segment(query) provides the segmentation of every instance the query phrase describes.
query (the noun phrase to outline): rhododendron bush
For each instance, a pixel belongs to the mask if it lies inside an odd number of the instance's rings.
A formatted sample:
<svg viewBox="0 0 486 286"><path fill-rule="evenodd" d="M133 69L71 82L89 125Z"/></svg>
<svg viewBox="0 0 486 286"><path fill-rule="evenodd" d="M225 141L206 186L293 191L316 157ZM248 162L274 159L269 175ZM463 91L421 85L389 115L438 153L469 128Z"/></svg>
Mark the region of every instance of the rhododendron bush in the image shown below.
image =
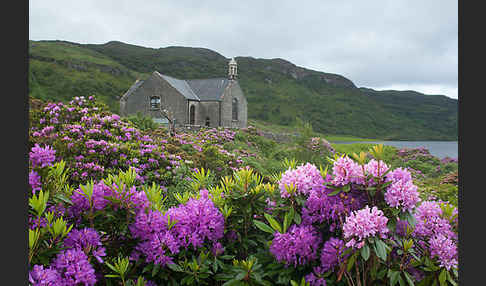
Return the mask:
<svg viewBox="0 0 486 286"><path fill-rule="evenodd" d="M76 98L68 104L52 103L31 114L29 166L29 284L35 285L369 285L456 285L458 280L458 226L457 209L447 202L421 200L409 170L399 168L393 169L383 161L382 145L370 149L371 159L361 153L351 157L334 155L327 167L286 161L288 169L268 181L252 169L243 165L240 157L223 149L221 144L233 140L236 131L211 129L169 137L166 133L144 134L122 118L108 112L92 98ZM221 163L207 164L203 155L210 145Z"/></svg>

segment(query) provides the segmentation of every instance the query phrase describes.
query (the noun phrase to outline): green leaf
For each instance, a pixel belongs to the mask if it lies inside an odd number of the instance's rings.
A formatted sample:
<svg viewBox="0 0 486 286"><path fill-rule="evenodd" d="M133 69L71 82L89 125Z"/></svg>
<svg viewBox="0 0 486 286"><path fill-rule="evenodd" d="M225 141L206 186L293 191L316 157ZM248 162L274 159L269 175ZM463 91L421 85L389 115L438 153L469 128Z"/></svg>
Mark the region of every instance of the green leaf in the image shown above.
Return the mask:
<svg viewBox="0 0 486 286"><path fill-rule="evenodd" d="M389 274L390 286L394 286L398 281L398 280L400 273L401 272L395 271L392 270Z"/></svg>
<svg viewBox="0 0 486 286"><path fill-rule="evenodd" d="M298 225L300 225L301 221L301 217L299 213L297 212L295 212L294 217L294 222Z"/></svg>
<svg viewBox="0 0 486 286"><path fill-rule="evenodd" d="M368 245L364 245L361 249L361 255L366 262L369 258L370 254L370 249Z"/></svg>
<svg viewBox="0 0 486 286"><path fill-rule="evenodd" d="M237 280L241 281L246 275L246 273L242 272L243 273L239 273L235 278Z"/></svg>
<svg viewBox="0 0 486 286"><path fill-rule="evenodd" d="M453 279L450 273L448 271L447 273L447 280L454 286L458 285L457 284Z"/></svg>
<svg viewBox="0 0 486 286"><path fill-rule="evenodd" d="M295 209L291 208L290 211L285 214L283 227L283 231L285 234L287 230L293 219L294 215L294 210Z"/></svg>
<svg viewBox="0 0 486 286"><path fill-rule="evenodd" d="M222 286L227 286L238 285L242 283L240 281L235 279L232 279L228 281L223 284Z"/></svg>
<svg viewBox="0 0 486 286"><path fill-rule="evenodd" d="M114 266L109 263L105 261L105 263L109 268L115 272L119 272L118 271Z"/></svg>
<svg viewBox="0 0 486 286"><path fill-rule="evenodd" d="M338 189L334 191L327 195L330 196L334 196L340 193L341 191L341 189Z"/></svg>
<svg viewBox="0 0 486 286"><path fill-rule="evenodd" d="M447 269L443 268L439 275L439 280L440 286L444 286L448 285L446 283L447 276L446 275L446 270Z"/></svg>
<svg viewBox="0 0 486 286"><path fill-rule="evenodd" d="M409 286L414 286L414 284L413 280L410 276L405 270L404 272L403 272L407 282L408 282Z"/></svg>
<svg viewBox="0 0 486 286"><path fill-rule="evenodd" d="M174 271L179 272L183 272L184 270L177 264L173 263L171 264L167 264L168 268L169 268Z"/></svg>
<svg viewBox="0 0 486 286"><path fill-rule="evenodd" d="M160 264L154 264L154 266L152 270L152 277L155 277L158 272L160 269Z"/></svg>
<svg viewBox="0 0 486 286"><path fill-rule="evenodd" d="M415 226L416 222L415 216L409 212L407 212L406 219L409 225L413 227Z"/></svg>
<svg viewBox="0 0 486 286"><path fill-rule="evenodd" d="M57 198L68 204L72 205L73 204L71 200L69 199L64 195L60 193L58 193L54 196Z"/></svg>
<svg viewBox="0 0 486 286"><path fill-rule="evenodd" d="M267 220L270 224L273 229L278 231L278 232L282 233L282 228L278 222L270 215L266 213L264 213L264 215Z"/></svg>
<svg viewBox="0 0 486 286"><path fill-rule="evenodd" d="M150 271L150 269L154 266L151 264L146 265L143 269L142 272L143 273Z"/></svg>
<svg viewBox="0 0 486 286"><path fill-rule="evenodd" d="M398 281L400 286L405 286L405 283L403 279L399 273L398 277Z"/></svg>
<svg viewBox="0 0 486 286"><path fill-rule="evenodd" d="M351 190L351 186L349 184L344 186L343 185L342 190L345 192L349 192Z"/></svg>
<svg viewBox="0 0 486 286"><path fill-rule="evenodd" d="M375 242L375 252L378 257L384 261L386 261L387 253L386 248L387 248L385 243L381 240L380 239L376 239Z"/></svg>
<svg viewBox="0 0 486 286"><path fill-rule="evenodd" d="M266 224L262 222L257 220L253 220L253 221L256 226L256 227L265 232L267 232L272 234L276 231Z"/></svg>
<svg viewBox="0 0 486 286"><path fill-rule="evenodd" d="M387 269L385 268L381 269L377 274L377 278L380 279L381 279L385 276L386 272Z"/></svg>
<svg viewBox="0 0 486 286"><path fill-rule="evenodd" d="M358 252L356 252L349 258L347 266L347 271L350 271L355 262L356 258L358 254Z"/></svg>

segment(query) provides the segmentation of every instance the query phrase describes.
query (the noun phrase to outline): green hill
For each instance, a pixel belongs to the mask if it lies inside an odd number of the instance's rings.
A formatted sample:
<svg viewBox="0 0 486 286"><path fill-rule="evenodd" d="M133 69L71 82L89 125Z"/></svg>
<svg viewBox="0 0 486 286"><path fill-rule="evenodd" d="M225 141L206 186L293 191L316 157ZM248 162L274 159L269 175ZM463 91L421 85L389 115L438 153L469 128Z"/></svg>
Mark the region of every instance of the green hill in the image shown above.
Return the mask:
<svg viewBox="0 0 486 286"><path fill-rule="evenodd" d="M248 115L250 119L286 126L293 125L296 117L310 121L315 131L326 134L344 135L368 138L411 140L457 140L457 100L437 95L426 95L411 91L376 91L364 88L357 88L352 81L340 75L310 70L295 65L283 59L257 59L250 57L236 57L239 67L239 82L248 99ZM80 44L61 41L29 41L29 94L36 98L65 101L74 96L94 94L109 105L114 112L118 111L118 99L131 85L137 79L146 77L155 70L174 77L187 79L221 77L226 75L228 59L216 52L202 48L180 47L170 47L154 49L112 41L105 44Z"/></svg>

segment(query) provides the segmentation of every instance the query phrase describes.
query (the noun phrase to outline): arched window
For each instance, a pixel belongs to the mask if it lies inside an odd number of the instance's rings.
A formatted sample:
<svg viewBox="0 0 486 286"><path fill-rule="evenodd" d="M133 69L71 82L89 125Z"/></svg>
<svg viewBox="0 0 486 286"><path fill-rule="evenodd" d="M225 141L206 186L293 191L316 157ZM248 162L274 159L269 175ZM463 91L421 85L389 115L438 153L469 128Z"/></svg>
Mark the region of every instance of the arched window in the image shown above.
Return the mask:
<svg viewBox="0 0 486 286"><path fill-rule="evenodd" d="M209 127L210 125L210 119L211 118L207 117L206 118L205 126Z"/></svg>
<svg viewBox="0 0 486 286"><path fill-rule="evenodd" d="M196 106L192 105L190 107L190 123L191 125L195 125L195 107Z"/></svg>
<svg viewBox="0 0 486 286"><path fill-rule="evenodd" d="M160 96L153 96L151 97L150 98L150 105L151 109L160 109L160 105L161 99L160 101Z"/></svg>
<svg viewBox="0 0 486 286"><path fill-rule="evenodd" d="M234 120L238 120L238 102L237 98L233 98L232 103L232 119Z"/></svg>

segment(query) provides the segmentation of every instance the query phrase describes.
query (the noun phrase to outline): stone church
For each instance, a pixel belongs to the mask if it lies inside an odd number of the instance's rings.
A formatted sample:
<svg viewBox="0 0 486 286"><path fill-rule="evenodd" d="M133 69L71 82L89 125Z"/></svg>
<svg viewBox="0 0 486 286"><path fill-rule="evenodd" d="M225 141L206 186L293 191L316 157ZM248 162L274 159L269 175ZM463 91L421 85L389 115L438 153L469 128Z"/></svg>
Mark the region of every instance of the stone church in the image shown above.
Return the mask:
<svg viewBox="0 0 486 286"><path fill-rule="evenodd" d="M237 80L237 62L232 58L228 65L228 78L199 79L183 80L164 75L155 70L147 80L137 80L120 99L120 114L124 116L135 114L139 112L144 115L152 117L158 123L168 123L167 116L173 121L176 127L218 127L243 128L247 126L247 101Z"/></svg>

